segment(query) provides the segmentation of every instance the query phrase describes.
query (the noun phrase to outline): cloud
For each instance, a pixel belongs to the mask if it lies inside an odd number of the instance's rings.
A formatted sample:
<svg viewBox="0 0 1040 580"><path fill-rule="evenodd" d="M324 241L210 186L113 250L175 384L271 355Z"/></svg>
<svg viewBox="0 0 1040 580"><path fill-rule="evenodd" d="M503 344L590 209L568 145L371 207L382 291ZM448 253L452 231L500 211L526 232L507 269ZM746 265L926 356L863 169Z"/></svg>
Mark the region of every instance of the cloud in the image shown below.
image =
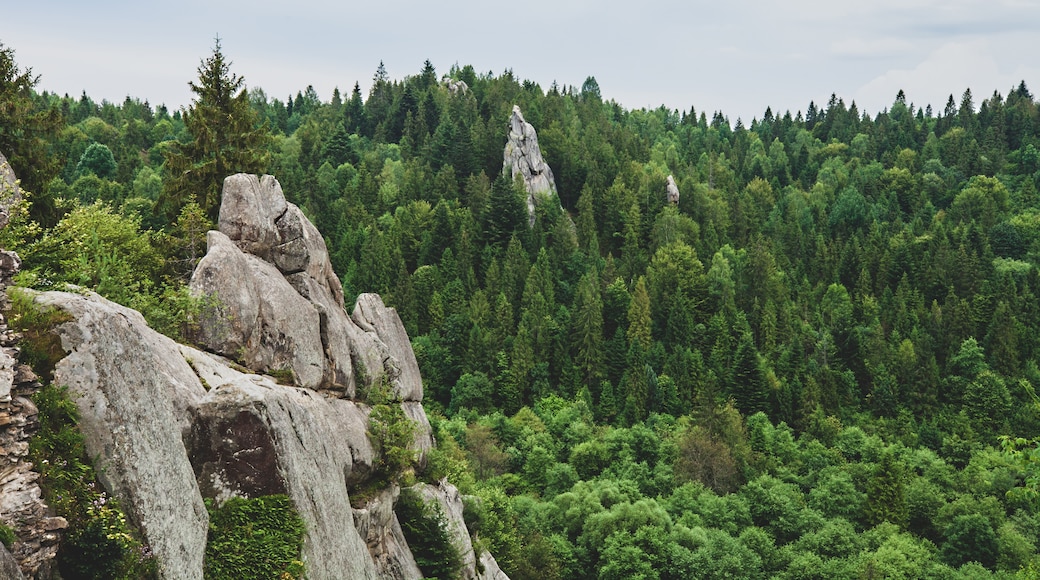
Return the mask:
<svg viewBox="0 0 1040 580"><path fill-rule="evenodd" d="M906 39L890 37L867 39L859 37L852 37L839 40L831 44L831 53L839 57L867 58L892 56L909 51L914 48L914 44Z"/></svg>
<svg viewBox="0 0 1040 580"><path fill-rule="evenodd" d="M935 108L942 108L950 94L954 94L956 100L964 89L971 88L977 101L990 95L993 90L1005 92L1022 80L1036 79L1040 74L1040 68L1024 59L1014 62L998 58L988 39L971 39L946 42L932 51L914 68L889 70L863 85L855 94L856 101L863 109L876 111L890 106L898 90L904 90L908 100L914 102L919 106L930 104ZM1015 49L1024 39L1009 42L997 48L1006 56L1006 51Z"/></svg>

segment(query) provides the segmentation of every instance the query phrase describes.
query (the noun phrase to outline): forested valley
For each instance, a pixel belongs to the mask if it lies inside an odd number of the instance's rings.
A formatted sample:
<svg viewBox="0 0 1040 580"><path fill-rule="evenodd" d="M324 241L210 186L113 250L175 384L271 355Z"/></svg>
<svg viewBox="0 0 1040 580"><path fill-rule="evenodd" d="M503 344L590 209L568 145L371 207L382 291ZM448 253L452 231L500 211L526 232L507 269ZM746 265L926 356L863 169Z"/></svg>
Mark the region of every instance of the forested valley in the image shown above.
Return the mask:
<svg viewBox="0 0 1040 580"><path fill-rule="evenodd" d="M438 445L420 479L447 478L471 497L465 514L478 548L490 550L513 579L858 578L1040 578L1040 365L1040 110L1026 83L981 96L967 91L936 108L908 102L901 91L885 111L864 111L836 96L797 112L765 110L750 122L703 110L627 109L603 94L592 76L581 84L543 87L512 74L479 73L469 66L433 67L394 80L381 64L366 95L357 85L323 98L310 86L282 99L236 77L218 46L199 68L192 107L174 111L133 96L120 103L49 93L0 46L0 142L31 202L0 236L24 261L19 283L42 289L73 282L143 312L153 327L181 340L190 337L193 300L185 285L216 216L222 177L238 171L271 173L323 234L349 304L361 292L377 292L397 310L411 336ZM503 150L514 104L534 126L560 200L539 204L531 225L523 185L503 169ZM681 194L675 203L666 196L669 175Z"/></svg>

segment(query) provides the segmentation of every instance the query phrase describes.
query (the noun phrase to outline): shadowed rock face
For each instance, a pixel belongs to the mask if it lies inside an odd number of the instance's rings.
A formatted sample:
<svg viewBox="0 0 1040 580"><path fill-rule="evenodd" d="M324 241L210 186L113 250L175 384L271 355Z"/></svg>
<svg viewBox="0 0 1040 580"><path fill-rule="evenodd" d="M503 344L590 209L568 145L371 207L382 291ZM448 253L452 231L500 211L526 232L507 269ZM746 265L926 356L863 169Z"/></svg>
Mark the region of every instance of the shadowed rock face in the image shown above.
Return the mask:
<svg viewBox="0 0 1040 580"><path fill-rule="evenodd" d="M503 171L509 172L510 176L515 179L518 174L522 176L527 193L527 207L529 215L529 225L533 226L535 219L535 210L540 198L557 198L557 191L552 170L544 160L538 144L536 131L532 125L525 121L519 107L514 105L510 121L510 129L505 147Z"/></svg>

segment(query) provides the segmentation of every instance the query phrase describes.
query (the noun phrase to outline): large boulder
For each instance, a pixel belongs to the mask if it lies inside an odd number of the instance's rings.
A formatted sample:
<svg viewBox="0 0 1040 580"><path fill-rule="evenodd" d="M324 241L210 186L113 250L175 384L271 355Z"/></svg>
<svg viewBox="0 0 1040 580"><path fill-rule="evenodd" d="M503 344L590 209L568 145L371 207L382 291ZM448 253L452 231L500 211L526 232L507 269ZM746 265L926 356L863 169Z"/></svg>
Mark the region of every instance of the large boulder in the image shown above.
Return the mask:
<svg viewBox="0 0 1040 580"><path fill-rule="evenodd" d="M367 437L368 411L350 401L326 398L311 390L282 386L265 377L242 373L228 367L226 363L205 353L190 351L193 368L211 389L194 409L193 433L188 438L192 461L202 494L220 501L234 496L251 497L287 493L307 527L303 556L309 578L379 578L365 542L355 529L347 486L356 465L368 471L375 457Z"/></svg>
<svg viewBox="0 0 1040 580"><path fill-rule="evenodd" d="M229 498L288 494L306 526L303 556L310 579L374 579L382 577L373 554L382 554L381 566L407 570L409 558L391 535L377 534L391 544L370 543L356 530L348 490L368 483L379 457L369 437L369 407L349 400L324 396L314 390L277 384L271 377L242 372L228 359L176 343L148 328L141 314L108 301L95 294L49 292L32 295L37 304L66 312L71 320L55 327L66 355L55 367L54 382L66 385L81 414L80 427L105 489L119 499L156 555L161 578L201 578L208 520L203 497L221 502ZM401 403L407 418L418 424L417 451L432 447L428 422L418 402ZM391 530L397 523L388 521L379 524Z"/></svg>
<svg viewBox="0 0 1040 580"><path fill-rule="evenodd" d="M400 488L394 485L383 490L367 501L363 507L353 510L354 522L360 536L365 539L379 573L380 578L388 580L420 580L424 577L411 553L399 522L394 511L394 506L399 495Z"/></svg>
<svg viewBox="0 0 1040 580"><path fill-rule="evenodd" d="M375 334L382 343L386 345L387 353L394 361L397 387L395 394L399 401L421 401L423 395L422 382L417 361L409 338L402 322L394 309L385 306L379 294L366 293L358 296L351 318L364 330Z"/></svg>
<svg viewBox="0 0 1040 580"><path fill-rule="evenodd" d="M529 215L529 225L534 226L537 204L544 199L553 199L554 203L559 204L554 176L551 169L542 156L534 127L524 119L519 106L514 105L510 121L510 127L504 151L503 171L507 172L514 180L518 175L522 176L527 193L527 207Z"/></svg>
<svg viewBox="0 0 1040 580"><path fill-rule="evenodd" d="M666 197L668 202L673 205L678 205L680 198L680 193L673 176L668 174L666 182Z"/></svg>
<svg viewBox="0 0 1040 580"><path fill-rule="evenodd" d="M207 395L204 387L174 341L151 330L139 313L94 295L48 292L34 298L40 306L58 308L73 318L55 328L66 356L54 368L54 384L66 385L81 414L80 426L89 456L96 458L95 468L106 489L118 498L140 528L158 561L162 579L201 579L208 518L182 439L191 431L192 409Z"/></svg>

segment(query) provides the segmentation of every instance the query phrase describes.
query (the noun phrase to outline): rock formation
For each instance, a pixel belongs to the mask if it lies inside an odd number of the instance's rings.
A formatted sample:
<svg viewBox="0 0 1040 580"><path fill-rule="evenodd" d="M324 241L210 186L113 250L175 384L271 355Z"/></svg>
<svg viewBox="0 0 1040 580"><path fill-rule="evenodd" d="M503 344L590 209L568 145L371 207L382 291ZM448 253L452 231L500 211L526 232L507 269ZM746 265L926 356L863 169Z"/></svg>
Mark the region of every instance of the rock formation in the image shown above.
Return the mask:
<svg viewBox="0 0 1040 580"><path fill-rule="evenodd" d="M672 175L667 175L666 194L668 202L673 205L678 205L680 196L678 188Z"/></svg>
<svg viewBox="0 0 1040 580"><path fill-rule="evenodd" d="M0 151L0 228L5 227L9 223L11 207L21 199L21 191L19 187L18 180L13 170L5 156Z"/></svg>
<svg viewBox="0 0 1040 580"><path fill-rule="evenodd" d="M542 198L553 198L558 205L557 190L552 171L548 164L544 160L537 141L537 135L533 126L524 119L519 107L514 105L510 121L510 129L504 151L504 160L503 171L508 171L510 176L515 179L517 175L522 175L527 193L527 206L529 217L529 225L533 226L536 218L535 209Z"/></svg>
<svg viewBox="0 0 1040 580"><path fill-rule="evenodd" d="M370 406L356 399L361 390L388 385L391 399L415 425L417 464L434 444L422 405L422 386L418 367L400 318L375 295L359 296L351 318L346 312L338 279L332 271L323 239L298 209L286 201L275 178L238 175L226 179L218 231L208 234L209 249L192 278L191 289L210 297L198 339L211 353L179 344L149 329L140 314L91 293L46 292L32 295L38 306L60 309L71 317L54 329L66 354L54 368L54 381L67 387L80 412L80 427L104 487L118 499L151 548L163 579L201 579L208 518L202 498L222 501L235 496L289 495L306 527L303 557L309 579L422 578L392 509L397 487L376 490L360 509L351 508L350 490L369 482L379 462L378 446L368 439ZM486 572L466 578L505 578L489 555L480 557ZM293 385L280 384L266 372L292 379ZM459 507L460 542L468 539Z"/></svg>
<svg viewBox="0 0 1040 580"><path fill-rule="evenodd" d="M452 96L465 95L469 92L469 86L465 81L453 79L445 74L442 78L441 82L448 90Z"/></svg>

